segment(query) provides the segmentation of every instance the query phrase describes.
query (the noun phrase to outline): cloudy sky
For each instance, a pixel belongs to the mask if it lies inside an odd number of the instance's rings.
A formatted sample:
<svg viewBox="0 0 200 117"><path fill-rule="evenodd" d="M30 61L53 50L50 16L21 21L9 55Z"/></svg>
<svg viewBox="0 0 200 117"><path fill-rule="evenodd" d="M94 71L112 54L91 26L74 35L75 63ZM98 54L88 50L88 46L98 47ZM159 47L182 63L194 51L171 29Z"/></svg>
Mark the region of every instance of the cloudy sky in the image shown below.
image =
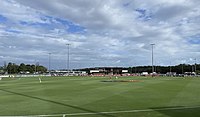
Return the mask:
<svg viewBox="0 0 200 117"><path fill-rule="evenodd" d="M151 65L151 43L155 43L154 50L154 63L157 65L174 65L182 63L194 64L195 57L198 63L200 59L200 0L0 0L0 65L4 65L4 61L9 62L32 64L36 62L48 67L49 61L49 53L51 53L51 69L59 69L66 68L67 64L67 56L68 49L66 44L70 44L70 68L81 68L99 66L123 66L146 65Z"/></svg>

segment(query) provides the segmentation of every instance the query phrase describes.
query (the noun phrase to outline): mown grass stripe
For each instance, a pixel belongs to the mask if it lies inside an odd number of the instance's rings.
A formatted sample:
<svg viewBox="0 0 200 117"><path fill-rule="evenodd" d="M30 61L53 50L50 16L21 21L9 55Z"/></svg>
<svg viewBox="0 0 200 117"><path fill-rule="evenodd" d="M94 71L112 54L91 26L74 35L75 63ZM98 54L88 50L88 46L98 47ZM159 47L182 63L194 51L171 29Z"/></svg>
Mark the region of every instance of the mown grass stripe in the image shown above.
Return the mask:
<svg viewBox="0 0 200 117"><path fill-rule="evenodd" d="M90 115L94 115L107 114L111 114L126 113L132 113L145 112L160 111L176 110L192 109L199 108L200 108L200 106L186 106L182 107L171 107L167 108L169 107L164 108L148 109L133 110L117 111L110 111L90 113L79 113L63 114L59 114L43 115L32 115L16 116L0 116L1 117L44 117L59 116L77 116Z"/></svg>

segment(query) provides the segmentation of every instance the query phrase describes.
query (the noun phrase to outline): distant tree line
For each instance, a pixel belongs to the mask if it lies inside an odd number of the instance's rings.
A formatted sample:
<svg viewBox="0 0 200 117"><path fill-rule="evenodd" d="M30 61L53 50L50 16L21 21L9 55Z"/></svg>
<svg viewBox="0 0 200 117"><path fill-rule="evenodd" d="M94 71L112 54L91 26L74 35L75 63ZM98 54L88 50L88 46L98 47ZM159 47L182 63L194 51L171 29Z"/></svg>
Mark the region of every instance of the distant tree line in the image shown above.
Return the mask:
<svg viewBox="0 0 200 117"><path fill-rule="evenodd" d="M47 68L43 66L39 65L39 63L35 64L37 65L31 64L26 64L22 63L19 65L9 62L11 63L5 64L3 65L5 66L0 67L0 73L16 74L23 73L45 73L47 72ZM181 74L185 72L195 72L196 70L196 73L200 74L200 64L193 65L187 64L178 64L180 65L172 66L154 66L154 71L157 73L166 74L168 72L176 72L177 74ZM146 72L151 73L152 71L152 66L135 66L131 67L125 67L122 69L127 69L129 73L139 73ZM88 74L90 70L94 68L84 68L86 69L74 69L76 70L83 71L87 71Z"/></svg>
<svg viewBox="0 0 200 117"><path fill-rule="evenodd" d="M7 65L5 63L3 67L0 67L1 74L3 71L3 73L14 74L18 74L22 73L20 74L28 73L32 73L30 74L37 73L43 73L47 72L47 68L43 66L39 65L39 63L35 64L37 65L31 64L33 65L29 64L26 64L22 63L19 65L18 65L14 63L9 62Z"/></svg>
<svg viewBox="0 0 200 117"><path fill-rule="evenodd" d="M176 72L178 74L183 74L185 72L195 72L196 70L196 73L200 74L200 64L193 65L187 64L178 64L180 65L170 66L154 66L154 72L162 74L166 74L168 72ZM145 72L152 73L152 66L134 66L130 67L125 67L121 68L124 69L128 70L128 73L140 73ZM76 69L74 70L83 71L87 71L85 72L90 73L90 70L93 70L99 67L94 67L96 68L88 68L80 69Z"/></svg>
<svg viewBox="0 0 200 117"><path fill-rule="evenodd" d="M176 72L177 74L181 74L185 72L195 72L196 70L196 73L200 73L200 64L193 65L187 64L178 64L180 65L172 66L154 66L154 71L157 73L166 74L168 72ZM151 73L152 71L152 66L137 66L135 67L129 67L128 69L129 73L136 73L147 72Z"/></svg>

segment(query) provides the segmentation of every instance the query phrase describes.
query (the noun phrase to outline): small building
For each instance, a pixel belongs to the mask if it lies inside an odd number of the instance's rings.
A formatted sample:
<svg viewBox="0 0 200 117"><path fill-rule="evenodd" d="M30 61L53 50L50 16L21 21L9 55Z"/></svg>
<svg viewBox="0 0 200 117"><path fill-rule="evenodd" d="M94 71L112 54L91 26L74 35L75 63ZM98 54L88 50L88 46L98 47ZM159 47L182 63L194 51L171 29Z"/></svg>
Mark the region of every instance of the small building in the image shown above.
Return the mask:
<svg viewBox="0 0 200 117"><path fill-rule="evenodd" d="M51 75L56 76L67 76L65 75L70 76L83 76L88 75L86 71L75 71L61 70L54 70L56 71L51 71Z"/></svg>
<svg viewBox="0 0 200 117"><path fill-rule="evenodd" d="M167 71L166 76L176 76L176 72L168 72Z"/></svg>
<svg viewBox="0 0 200 117"><path fill-rule="evenodd" d="M128 70L122 70L122 73L128 73Z"/></svg>
<svg viewBox="0 0 200 117"><path fill-rule="evenodd" d="M97 74L102 75L120 75L124 73L128 73L128 70L127 70L122 67L97 67L93 68L90 68L89 73L89 74L94 75L99 75Z"/></svg>
<svg viewBox="0 0 200 117"><path fill-rule="evenodd" d="M142 71L141 76L145 76L149 75L148 72L143 72Z"/></svg>
<svg viewBox="0 0 200 117"><path fill-rule="evenodd" d="M195 76L197 74L194 72L186 72L185 71L184 76Z"/></svg>

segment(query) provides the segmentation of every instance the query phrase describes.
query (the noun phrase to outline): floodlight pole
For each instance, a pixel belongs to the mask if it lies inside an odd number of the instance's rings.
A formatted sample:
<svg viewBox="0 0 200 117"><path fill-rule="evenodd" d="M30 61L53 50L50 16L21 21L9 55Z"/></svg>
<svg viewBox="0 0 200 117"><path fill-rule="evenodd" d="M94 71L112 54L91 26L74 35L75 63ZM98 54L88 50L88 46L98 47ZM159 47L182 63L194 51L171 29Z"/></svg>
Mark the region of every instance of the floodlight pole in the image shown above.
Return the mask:
<svg viewBox="0 0 200 117"><path fill-rule="evenodd" d="M35 59L35 75L37 71L37 63Z"/></svg>
<svg viewBox="0 0 200 117"><path fill-rule="evenodd" d="M4 72L7 73L8 73L7 66L7 64L5 60L4 63Z"/></svg>
<svg viewBox="0 0 200 117"><path fill-rule="evenodd" d="M195 66L194 71L196 74L196 57L195 59L195 65L194 68Z"/></svg>
<svg viewBox="0 0 200 117"><path fill-rule="evenodd" d="M49 74L51 74L51 53L49 53Z"/></svg>
<svg viewBox="0 0 200 117"><path fill-rule="evenodd" d="M68 48L68 53L67 66L67 71L69 76L69 63L70 59L69 55L70 53L69 52L69 48L70 44L66 44Z"/></svg>
<svg viewBox="0 0 200 117"><path fill-rule="evenodd" d="M154 67L153 60L154 62L153 58L154 60L153 53L153 48L155 44L150 44L152 47L152 75L153 77Z"/></svg>

